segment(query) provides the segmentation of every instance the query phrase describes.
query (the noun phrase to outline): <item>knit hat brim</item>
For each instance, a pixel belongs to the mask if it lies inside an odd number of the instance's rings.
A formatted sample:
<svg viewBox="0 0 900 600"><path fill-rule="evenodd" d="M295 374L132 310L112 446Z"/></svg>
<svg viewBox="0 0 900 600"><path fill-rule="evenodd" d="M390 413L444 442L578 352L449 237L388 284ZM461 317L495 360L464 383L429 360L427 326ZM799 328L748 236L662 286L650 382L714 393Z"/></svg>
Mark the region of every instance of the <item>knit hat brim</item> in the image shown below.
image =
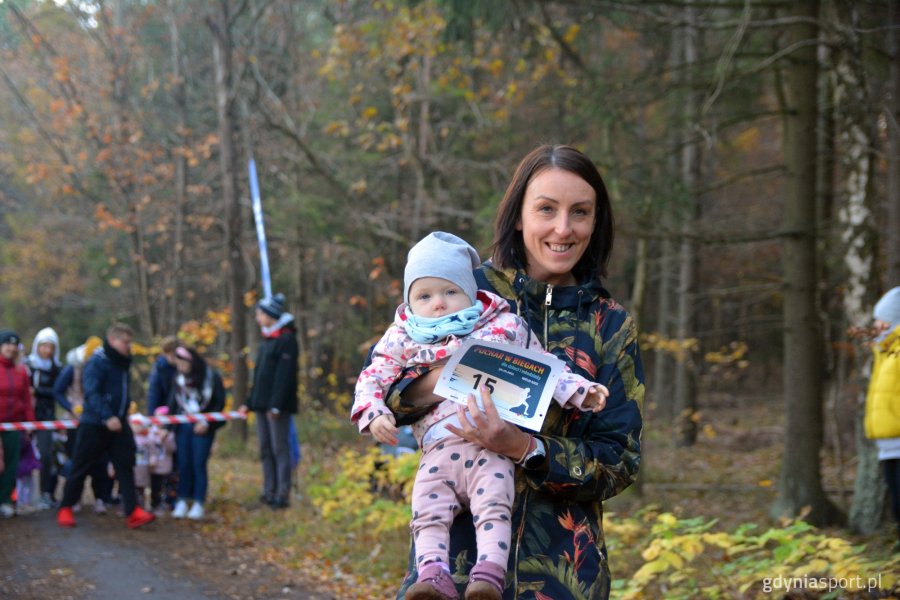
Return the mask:
<svg viewBox="0 0 900 600"><path fill-rule="evenodd" d="M409 294L411 286L416 280L426 277L435 277L447 280L459 286L468 297L473 305L476 301L477 287L473 271L480 263L479 255L473 247L459 237L449 233L438 231L430 234L417 243L409 252L404 273L404 301L409 305Z"/></svg>

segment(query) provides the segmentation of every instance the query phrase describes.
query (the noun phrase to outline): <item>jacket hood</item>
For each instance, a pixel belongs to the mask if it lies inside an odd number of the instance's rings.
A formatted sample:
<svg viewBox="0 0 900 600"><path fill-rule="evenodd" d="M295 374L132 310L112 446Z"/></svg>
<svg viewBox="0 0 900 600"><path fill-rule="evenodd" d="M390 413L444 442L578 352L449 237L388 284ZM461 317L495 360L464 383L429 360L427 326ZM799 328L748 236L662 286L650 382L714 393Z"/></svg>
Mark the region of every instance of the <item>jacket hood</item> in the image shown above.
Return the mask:
<svg viewBox="0 0 900 600"><path fill-rule="evenodd" d="M31 347L31 352L28 357L29 363L34 365L38 365L44 361L38 354L38 348L41 343L50 343L54 344L54 355L51 361L57 366L62 366L59 359L60 353L58 334L51 327L46 327L38 332L35 337Z"/></svg>
<svg viewBox="0 0 900 600"><path fill-rule="evenodd" d="M296 328L294 324L294 317L291 313L285 312L278 319L271 327L262 327L261 330L264 338L277 337L281 330L288 329L292 331L296 331Z"/></svg>

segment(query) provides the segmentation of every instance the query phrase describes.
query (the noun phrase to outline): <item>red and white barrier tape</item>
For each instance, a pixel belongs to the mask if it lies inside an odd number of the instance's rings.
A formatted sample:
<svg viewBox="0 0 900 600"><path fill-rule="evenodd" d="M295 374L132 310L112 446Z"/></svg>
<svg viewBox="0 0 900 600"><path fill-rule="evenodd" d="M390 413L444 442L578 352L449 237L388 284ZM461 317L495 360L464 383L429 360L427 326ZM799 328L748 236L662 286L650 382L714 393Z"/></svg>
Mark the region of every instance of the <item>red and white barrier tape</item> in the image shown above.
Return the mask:
<svg viewBox="0 0 900 600"><path fill-rule="evenodd" d="M237 411L221 412L199 413L188 415L154 416L150 417L137 414L129 416L129 420L133 425L142 424L147 425L152 424L159 425L193 423L201 421L226 421L238 419L246 419L245 415ZM7 423L0 423L0 431L20 431L75 429L78 425L78 421L71 419L63 419L61 420L17 422Z"/></svg>

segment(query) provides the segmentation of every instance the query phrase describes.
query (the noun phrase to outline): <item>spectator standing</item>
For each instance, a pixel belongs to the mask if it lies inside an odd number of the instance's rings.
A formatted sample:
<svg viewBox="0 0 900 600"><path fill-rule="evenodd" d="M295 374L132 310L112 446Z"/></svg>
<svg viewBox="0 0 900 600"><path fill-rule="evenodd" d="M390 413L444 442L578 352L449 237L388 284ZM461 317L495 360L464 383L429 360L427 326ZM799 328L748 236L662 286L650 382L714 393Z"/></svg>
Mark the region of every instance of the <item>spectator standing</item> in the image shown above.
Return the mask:
<svg viewBox="0 0 900 600"><path fill-rule="evenodd" d="M35 416L37 420L54 420L56 415L53 389L62 369L59 357L59 338L54 329L47 327L40 330L35 337L29 354L25 362L28 368L35 402ZM55 493L58 481L58 472L54 450L53 430L42 430L33 432L37 445L40 463L40 497L38 501L38 508L44 510L56 507Z"/></svg>
<svg viewBox="0 0 900 600"><path fill-rule="evenodd" d="M53 393L56 403L75 419L79 418L83 411L84 396L82 382L82 374L85 363L102 344L102 340L96 336L90 336L83 344L68 351L66 355L66 364L62 369L53 387ZM94 497L94 511L98 514L106 513L106 506L114 502L113 494L114 480L108 473L108 458L105 453L95 463L89 474L91 478L91 486ZM69 478L71 470L71 458L74 453L76 430L68 430L65 446L65 452L69 460L61 470L62 476Z"/></svg>
<svg viewBox="0 0 900 600"><path fill-rule="evenodd" d="M106 452L115 468L128 528L136 528L153 521L155 517L137 505L134 482L135 446L134 437L127 418L129 400L132 330L127 325L116 323L109 327L102 348L97 350L84 367L83 384L85 399L83 412L76 434L76 443L69 477L66 481L61 507L57 514L57 522L62 527L75 527L75 521L72 508L81 497L85 478L94 467L96 461Z"/></svg>
<svg viewBox="0 0 900 600"><path fill-rule="evenodd" d="M256 414L257 433L263 470L263 492L261 500L276 510L288 508L291 482L290 424L298 408L297 388L298 382L298 346L296 338L296 328L293 315L285 310L285 296L279 293L270 298L265 298L258 303L256 309L256 322L260 326L263 339L258 349L253 378L253 386L248 404L241 408L242 413L252 409Z"/></svg>
<svg viewBox="0 0 900 600"><path fill-rule="evenodd" d="M161 353L154 364L149 378L147 402L147 414L154 414L159 407L167 406L176 374L175 357L175 351L178 346L178 339L174 336L169 336L162 339L160 343Z"/></svg>
<svg viewBox="0 0 900 600"><path fill-rule="evenodd" d="M178 498L172 516L176 518L186 517L196 520L203 519L208 485L207 463L212 449L216 431L225 423L201 420L195 423L178 424L175 428L179 480L178 485ZM195 349L179 345L175 351L177 374L168 405L170 414L195 414L221 411L225 405L225 392L221 375L200 356ZM187 504L191 499L193 503L188 512Z"/></svg>
<svg viewBox="0 0 900 600"><path fill-rule="evenodd" d="M26 368L18 362L20 339L14 331L4 330L0 332L0 422L10 423L35 420L28 374ZM0 516L7 518L15 516L15 510L10 499L16 486L17 471L19 463L22 433L18 431L2 431L0 435L2 442L3 469L0 473Z"/></svg>

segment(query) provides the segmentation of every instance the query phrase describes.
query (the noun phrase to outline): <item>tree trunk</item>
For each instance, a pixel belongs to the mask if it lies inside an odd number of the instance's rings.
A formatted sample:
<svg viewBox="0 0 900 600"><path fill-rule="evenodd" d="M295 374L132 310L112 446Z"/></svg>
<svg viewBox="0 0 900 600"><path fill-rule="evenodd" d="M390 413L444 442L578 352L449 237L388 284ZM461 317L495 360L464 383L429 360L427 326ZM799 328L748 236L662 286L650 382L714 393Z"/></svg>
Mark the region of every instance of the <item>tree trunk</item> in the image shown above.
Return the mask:
<svg viewBox="0 0 900 600"><path fill-rule="evenodd" d="M237 175L235 143L235 107L233 95L232 43L229 0L219 0L208 23L213 35L213 50L218 127L220 147L219 155L225 216L225 235L226 261L228 269L228 288L231 318L231 338L230 351L233 369L233 402L235 406L243 405L246 400L248 384L246 354L246 309L243 302L245 287L245 270L241 244L242 220L237 188ZM236 421L232 430L244 440L247 436L246 421Z"/></svg>
<svg viewBox="0 0 900 600"><path fill-rule="evenodd" d="M818 63L816 45L808 43L818 37L818 0L801 0L790 5L798 23L790 27L788 43L799 47L790 57L787 92L789 105L786 115L785 156L790 178L790 188L785 201L784 216L785 241L783 251L784 275L784 390L786 410L786 438L777 498L772 508L774 516L803 516L813 524L820 525L834 522L840 514L822 488L819 454L822 446L823 430L822 391L824 343L818 310L817 253L815 224L816 204L816 144Z"/></svg>
<svg viewBox="0 0 900 600"><path fill-rule="evenodd" d="M178 331L181 321L182 288L181 281L184 276L183 267L184 245L184 225L186 194L188 178L188 169L187 158L183 152L176 152L175 158L174 192L175 196L174 237L172 247L172 278L167 295L170 307L168 322L169 332L173 334ZM186 148L189 143L188 135L187 100L185 83L182 66L182 55L180 45L180 36L176 11L174 5L175 0L169 0L167 16L170 36L173 88L172 93L176 108L176 144L179 149Z"/></svg>
<svg viewBox="0 0 900 600"><path fill-rule="evenodd" d="M877 286L873 272L876 235L872 210L871 185L873 165L872 144L873 136L866 82L862 63L858 8L854 3L840 2L837 6L837 30L842 36L835 72L833 103L842 150L840 154L845 203L838 212L844 250L845 279L844 310L848 326L864 328L870 324L873 300ZM875 445L862 434L862 418L865 400L866 378L861 375L864 369L858 368L859 377L855 388L861 390L854 399L859 410L855 423L855 440L858 459L853 499L849 515L849 529L861 533L873 533L880 523L884 496L884 485L881 478Z"/></svg>
<svg viewBox="0 0 900 600"><path fill-rule="evenodd" d="M890 58L889 77L890 100L886 108L888 124L887 130L888 144L887 171L887 210L885 243L887 259L886 279L887 289L900 284L900 235L896 234L900 231L900 0L890 0L889 4L891 17L888 29Z"/></svg>
<svg viewBox="0 0 900 600"><path fill-rule="evenodd" d="M683 348L675 367L676 444L680 446L691 446L697 441L697 399L695 367L689 350L685 344L695 334L696 272L697 251L696 244L691 235L699 215L699 200L694 197L700 180L700 161L696 127L698 123L699 113L693 71L697 62L698 45L695 8L688 6L684 9L685 25L683 32L683 69L687 94L684 106L684 116L682 146L681 179L687 198L681 229L682 237L679 250L679 280L677 316L677 338Z"/></svg>

